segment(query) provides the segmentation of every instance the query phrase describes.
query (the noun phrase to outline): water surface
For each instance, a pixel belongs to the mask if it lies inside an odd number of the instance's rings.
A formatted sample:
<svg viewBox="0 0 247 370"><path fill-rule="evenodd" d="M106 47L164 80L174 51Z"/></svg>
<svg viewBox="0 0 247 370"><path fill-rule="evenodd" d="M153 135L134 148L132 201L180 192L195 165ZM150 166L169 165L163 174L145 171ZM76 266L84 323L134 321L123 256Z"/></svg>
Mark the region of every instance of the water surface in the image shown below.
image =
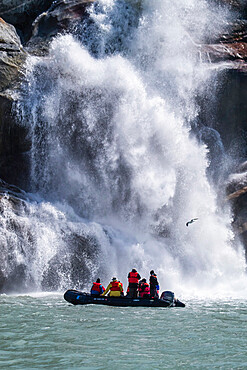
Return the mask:
<svg viewBox="0 0 247 370"><path fill-rule="evenodd" d="M214 369L247 369L246 328L247 300L218 301L194 300L186 301L186 308L130 308L99 306L74 306L67 303L61 294L48 294L13 296L0 295L1 310L0 355L0 368L31 369L41 368L64 369L134 369L138 368L147 369L181 368Z"/></svg>

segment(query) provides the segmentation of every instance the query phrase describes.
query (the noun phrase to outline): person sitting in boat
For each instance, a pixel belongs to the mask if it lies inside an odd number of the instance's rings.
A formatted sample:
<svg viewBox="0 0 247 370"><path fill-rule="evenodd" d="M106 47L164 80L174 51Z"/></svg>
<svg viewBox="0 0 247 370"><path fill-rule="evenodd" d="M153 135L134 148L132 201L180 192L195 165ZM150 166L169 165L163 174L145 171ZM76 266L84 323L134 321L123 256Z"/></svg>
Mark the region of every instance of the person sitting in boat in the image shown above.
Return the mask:
<svg viewBox="0 0 247 370"><path fill-rule="evenodd" d="M95 283L94 281L91 289L91 295L95 296L99 296L99 295L103 294L103 293L105 290L104 286L100 283L100 278L98 278Z"/></svg>
<svg viewBox="0 0 247 370"><path fill-rule="evenodd" d="M138 289L139 293L139 296L142 298L150 298L150 288L148 283L147 283L145 278L144 278L140 281Z"/></svg>
<svg viewBox="0 0 247 370"><path fill-rule="evenodd" d="M150 273L149 284L150 282L150 297L153 298L158 298L159 296L157 291L157 287L159 287L159 282L158 284L157 276L154 272L154 270L151 270Z"/></svg>
<svg viewBox="0 0 247 370"><path fill-rule="evenodd" d="M129 289L129 297L132 298L137 298L138 284L138 283L141 278L141 277L135 268L133 268L131 272L130 271L128 275Z"/></svg>
<svg viewBox="0 0 247 370"><path fill-rule="evenodd" d="M101 296L105 296L108 292L109 291L110 291L108 295L108 296L113 297L118 297L123 296L123 284L114 277L113 277L111 282L109 284L104 292Z"/></svg>

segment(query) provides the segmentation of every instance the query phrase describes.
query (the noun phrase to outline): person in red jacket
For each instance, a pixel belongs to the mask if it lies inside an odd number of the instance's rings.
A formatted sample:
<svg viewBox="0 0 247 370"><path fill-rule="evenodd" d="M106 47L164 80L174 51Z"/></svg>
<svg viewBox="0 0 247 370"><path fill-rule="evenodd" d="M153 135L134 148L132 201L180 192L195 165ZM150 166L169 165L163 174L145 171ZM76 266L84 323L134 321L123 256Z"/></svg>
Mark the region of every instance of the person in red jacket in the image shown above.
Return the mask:
<svg viewBox="0 0 247 370"><path fill-rule="evenodd" d="M99 296L99 295L103 294L103 293L105 290L104 286L100 284L100 279L98 278L93 284L91 290L91 295L95 296Z"/></svg>
<svg viewBox="0 0 247 370"><path fill-rule="evenodd" d="M132 298L137 298L138 283L141 278L141 277L134 267L131 272L130 271L128 275L129 289L129 297Z"/></svg>
<svg viewBox="0 0 247 370"><path fill-rule="evenodd" d="M139 293L139 296L142 298L150 298L150 288L148 283L147 283L145 278L144 278L140 281L138 289Z"/></svg>

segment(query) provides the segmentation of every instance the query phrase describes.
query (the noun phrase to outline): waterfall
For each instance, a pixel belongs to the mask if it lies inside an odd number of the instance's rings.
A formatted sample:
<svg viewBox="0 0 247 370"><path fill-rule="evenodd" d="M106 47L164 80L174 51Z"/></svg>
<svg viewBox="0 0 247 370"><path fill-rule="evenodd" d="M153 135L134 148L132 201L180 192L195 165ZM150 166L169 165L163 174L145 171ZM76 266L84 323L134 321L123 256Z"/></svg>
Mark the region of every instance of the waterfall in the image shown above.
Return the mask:
<svg viewBox="0 0 247 370"><path fill-rule="evenodd" d="M218 177L224 179L228 158L225 154L219 135L213 135L221 149L217 164L213 162L209 136L213 130L203 128L203 134L197 135L200 127L198 98L208 93L217 76L217 70L212 68L200 57L203 43L220 33L229 14L203 0L100 0L89 9L90 17L70 34L60 36L52 41L48 57L28 57L26 75L18 108L21 124L28 127L31 142L30 159L30 187L26 202L17 215L10 208L1 218L3 239L18 255L27 272L29 284L39 289L89 288L93 278L100 276L106 283L114 274L127 285L127 274L133 266L147 279L152 268L157 272L162 290L174 290L177 294L227 295L242 291L245 265L242 247L231 230L231 212L208 166L217 166ZM15 241L16 230L10 231L7 221L17 218L22 227L22 237ZM199 219L187 227L186 222L195 217Z"/></svg>

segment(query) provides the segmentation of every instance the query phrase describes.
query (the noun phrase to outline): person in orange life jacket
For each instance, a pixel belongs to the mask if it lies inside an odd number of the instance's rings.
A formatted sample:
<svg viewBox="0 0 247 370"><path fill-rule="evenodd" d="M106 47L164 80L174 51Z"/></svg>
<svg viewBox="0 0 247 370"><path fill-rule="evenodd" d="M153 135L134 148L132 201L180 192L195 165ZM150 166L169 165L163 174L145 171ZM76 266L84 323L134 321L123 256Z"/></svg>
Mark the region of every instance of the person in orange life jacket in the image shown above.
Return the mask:
<svg viewBox="0 0 247 370"><path fill-rule="evenodd" d="M105 290L104 286L100 284L100 279L98 278L93 284L91 290L91 295L98 296L102 294Z"/></svg>
<svg viewBox="0 0 247 370"><path fill-rule="evenodd" d="M109 284L104 292L101 296L105 296L108 292L109 291L110 291L109 294L110 297L118 297L123 296L123 286L121 282L119 281L114 277L113 277L111 282Z"/></svg>
<svg viewBox="0 0 247 370"><path fill-rule="evenodd" d="M150 298L150 288L148 283L147 283L145 278L144 278L140 281L138 289L139 293L139 296L142 298Z"/></svg>
<svg viewBox="0 0 247 370"><path fill-rule="evenodd" d="M134 267L131 272L130 271L128 275L129 289L129 297L132 298L137 298L138 283L141 278L141 277Z"/></svg>
<svg viewBox="0 0 247 370"><path fill-rule="evenodd" d="M153 298L158 298L158 295L157 288L159 285L157 278L157 276L154 272L154 270L151 270L150 273L149 284L150 282L150 297Z"/></svg>

